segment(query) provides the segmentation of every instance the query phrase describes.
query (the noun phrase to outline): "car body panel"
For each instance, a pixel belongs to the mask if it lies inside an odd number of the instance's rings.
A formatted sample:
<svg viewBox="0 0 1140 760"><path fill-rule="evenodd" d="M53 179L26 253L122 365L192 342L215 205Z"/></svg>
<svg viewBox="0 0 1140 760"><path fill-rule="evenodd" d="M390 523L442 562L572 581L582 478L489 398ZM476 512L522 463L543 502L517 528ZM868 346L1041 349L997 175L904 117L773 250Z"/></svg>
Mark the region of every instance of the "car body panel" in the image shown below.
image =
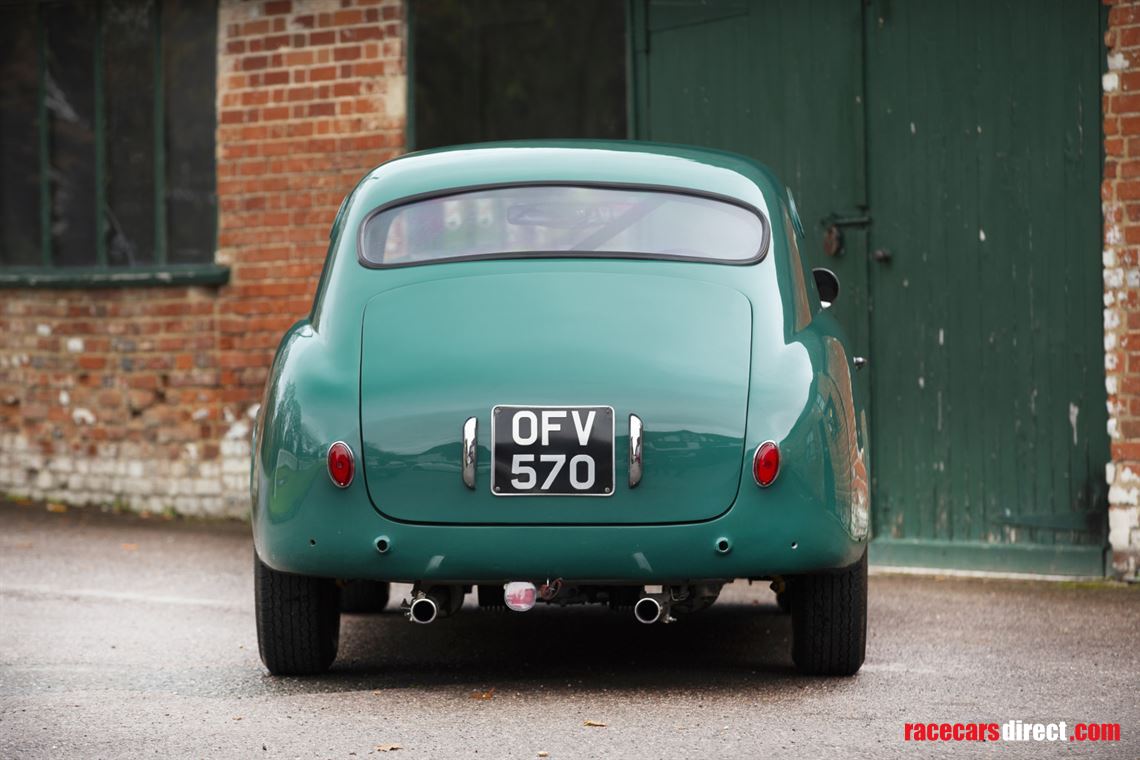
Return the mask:
<svg viewBox="0 0 1140 760"><path fill-rule="evenodd" d="M853 404L851 364L842 331L816 298L807 269L790 251L786 190L766 169L744 157L700 149L629 142L499 143L415 154L383 164L360 182L338 215L312 314L285 334L275 359L254 431L251 492L255 546L262 561L277 570L330 577L474 582L546 577L645 582L690 578L762 577L847 566L866 548L868 507L865 414ZM772 226L768 255L746 266L685 261L557 258L449 262L385 269L365 268L358 258L359 225L377 208L404 198L488 184L546 181L666 186L736 198L763 213ZM617 494L611 499L490 496L488 415L492 404L611 405L616 411ZM469 415L480 416L477 490L465 489L459 474L460 426ZM627 488L627 414L637 413L647 426L644 477L635 491ZM751 478L751 453L766 439L779 443L783 461L777 482L761 490ZM331 483L324 460L335 440L348 442L357 458L357 478L344 490ZM580 312L581 332L561 318L586 289L594 307ZM538 319L510 321L510 310L495 305L499 299L536 310ZM552 335L550 343L519 350L508 329L521 336ZM685 471L682 446L708 466ZM556 358L558 344L585 361ZM375 548L381 536L389 539L386 553ZM423 490L422 509L417 513L415 490ZM414 439L416 408L422 429ZM727 553L715 545L728 538Z"/></svg>
<svg viewBox="0 0 1140 760"><path fill-rule="evenodd" d="M366 305L362 338L361 403L365 474L372 501L385 516L412 522L479 523L664 523L709 519L729 509L740 483L747 406L751 316L750 302L738 290L705 282L646 274L562 271L547 267L545 271L450 278L420 283L379 294ZM614 406L616 476L613 498L528 496L500 499L490 491L491 409L494 404L548 406ZM639 488L628 488L628 415L637 414L645 424L645 476ZM479 422L476 488L465 488L460 473L461 425L470 416ZM690 319L688 308L703 314L700 321Z"/></svg>

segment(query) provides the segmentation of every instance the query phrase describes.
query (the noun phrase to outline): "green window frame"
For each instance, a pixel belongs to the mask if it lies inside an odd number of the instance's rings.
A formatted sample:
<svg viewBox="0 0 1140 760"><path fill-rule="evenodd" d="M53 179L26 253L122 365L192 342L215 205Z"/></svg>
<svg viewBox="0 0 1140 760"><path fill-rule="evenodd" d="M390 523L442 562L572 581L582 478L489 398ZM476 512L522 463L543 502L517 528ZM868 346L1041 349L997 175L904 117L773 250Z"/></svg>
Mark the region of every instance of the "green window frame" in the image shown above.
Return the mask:
<svg viewBox="0 0 1140 760"><path fill-rule="evenodd" d="M229 268L216 264L217 227L216 174L214 170L215 82L209 78L209 102L200 104L209 111L209 192L197 192L198 202L193 219L185 221L198 229L202 245L174 261L169 254L170 229L169 218L173 184L168 172L168 146L167 109L172 105L167 92L167 54L176 48L167 37L175 34L162 24L164 11L198 14L194 19L201 29L209 28L210 72L216 67L217 3L197 0L87 0L86 7L59 0L28 0L18 4L9 3L6 10L34 18L35 72L35 110L38 164L39 263L33 266L26 259L16 265L0 251L0 286L78 287L165 284L224 284L229 278ZM109 201L108 156L113 135L108 129L107 57L109 14L125 9L142 18L148 14L151 56L138 64L151 68L153 101L150 146L130 142L131 151L148 150L154 176L149 178L152 190L153 234L141 256L144 262L109 262L108 233L119 233ZM91 44L91 66L94 193L92 199L94 219L93 261L89 264L62 263L57 259L53 231L53 183L60 172L53 164L52 123L48 98L57 97L62 88L51 80L52 43L49 37L49 13L62 17L79 9L94 15ZM212 228L201 233L201 224L208 217ZM187 77L200 73L199 67L187 67ZM173 30L179 22L177 15L168 22ZM195 159L204 152L200 143ZM200 46L198 56L207 48Z"/></svg>

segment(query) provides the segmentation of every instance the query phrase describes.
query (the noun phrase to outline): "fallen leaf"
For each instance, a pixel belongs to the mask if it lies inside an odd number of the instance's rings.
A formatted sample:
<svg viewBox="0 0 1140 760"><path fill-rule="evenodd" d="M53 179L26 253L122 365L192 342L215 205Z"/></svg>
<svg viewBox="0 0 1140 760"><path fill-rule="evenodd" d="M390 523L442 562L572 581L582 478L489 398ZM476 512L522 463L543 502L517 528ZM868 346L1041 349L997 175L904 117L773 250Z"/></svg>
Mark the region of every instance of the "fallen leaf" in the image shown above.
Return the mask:
<svg viewBox="0 0 1140 760"><path fill-rule="evenodd" d="M470 698L480 700L489 700L493 699L495 691L494 686L490 689L485 691L476 691L469 694Z"/></svg>
<svg viewBox="0 0 1140 760"><path fill-rule="evenodd" d="M135 551L139 548L137 543L122 543L121 548L125 551Z"/></svg>
<svg viewBox="0 0 1140 760"><path fill-rule="evenodd" d="M244 718L241 716L236 716L231 719L238 722Z"/></svg>
<svg viewBox="0 0 1140 760"><path fill-rule="evenodd" d="M375 750L379 752L387 752L394 751L402 749L401 745L397 743L391 743L387 744L381 744L376 746Z"/></svg>
<svg viewBox="0 0 1140 760"><path fill-rule="evenodd" d="M67 505L60 503L56 503L52 502L47 504L46 507L47 511L54 513L63 513L68 511Z"/></svg>
<svg viewBox="0 0 1140 760"><path fill-rule="evenodd" d="M549 752L545 751L540 751L537 753L537 757L542 758L550 757L549 756Z"/></svg>
<svg viewBox="0 0 1140 760"><path fill-rule="evenodd" d="M583 725L589 727L605 727L608 725L605 723L592 720L585 720Z"/></svg>

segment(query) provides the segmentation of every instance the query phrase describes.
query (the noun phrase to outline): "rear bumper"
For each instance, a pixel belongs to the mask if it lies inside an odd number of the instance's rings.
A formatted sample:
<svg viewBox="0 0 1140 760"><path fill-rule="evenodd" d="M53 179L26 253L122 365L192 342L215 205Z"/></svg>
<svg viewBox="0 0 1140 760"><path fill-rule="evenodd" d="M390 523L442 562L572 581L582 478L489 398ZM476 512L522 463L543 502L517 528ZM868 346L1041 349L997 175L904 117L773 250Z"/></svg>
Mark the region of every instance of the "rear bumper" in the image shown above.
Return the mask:
<svg viewBox="0 0 1140 760"><path fill-rule="evenodd" d="M490 526L406 524L379 516L367 502L353 505L342 502L320 510L310 508L279 520L255 513L254 532L257 553L266 564L279 571L315 576L395 581L482 582L560 578L588 581L644 584L701 579L721 579L792 574L844 567L859 559L867 540L855 540L833 512L799 508L792 517L776 503L739 505L712 521L672 525ZM387 539L387 552L377 551L378 539Z"/></svg>

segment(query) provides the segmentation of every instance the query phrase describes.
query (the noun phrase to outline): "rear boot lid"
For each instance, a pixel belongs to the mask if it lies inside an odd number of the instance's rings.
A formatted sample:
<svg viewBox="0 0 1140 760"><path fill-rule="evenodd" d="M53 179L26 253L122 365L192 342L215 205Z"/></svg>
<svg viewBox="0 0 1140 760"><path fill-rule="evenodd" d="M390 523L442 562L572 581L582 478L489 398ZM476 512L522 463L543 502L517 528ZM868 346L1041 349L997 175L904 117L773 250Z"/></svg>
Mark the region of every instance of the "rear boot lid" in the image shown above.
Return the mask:
<svg viewBox="0 0 1140 760"><path fill-rule="evenodd" d="M475 524L619 524L672 523L705 520L726 512L735 498L742 469L751 337L751 307L746 297L735 289L695 280L653 275L549 270L440 279L409 285L379 294L366 306L362 329L361 416L367 489L376 508L385 516L411 522ZM496 496L491 489L491 415L497 405L537 407L613 407L614 447L613 493L594 496ZM629 415L638 415L644 426L643 477L635 489L629 486ZM465 485L461 472L463 426L471 416L477 420L477 464L474 490ZM600 416L595 420L607 431L609 423Z"/></svg>

